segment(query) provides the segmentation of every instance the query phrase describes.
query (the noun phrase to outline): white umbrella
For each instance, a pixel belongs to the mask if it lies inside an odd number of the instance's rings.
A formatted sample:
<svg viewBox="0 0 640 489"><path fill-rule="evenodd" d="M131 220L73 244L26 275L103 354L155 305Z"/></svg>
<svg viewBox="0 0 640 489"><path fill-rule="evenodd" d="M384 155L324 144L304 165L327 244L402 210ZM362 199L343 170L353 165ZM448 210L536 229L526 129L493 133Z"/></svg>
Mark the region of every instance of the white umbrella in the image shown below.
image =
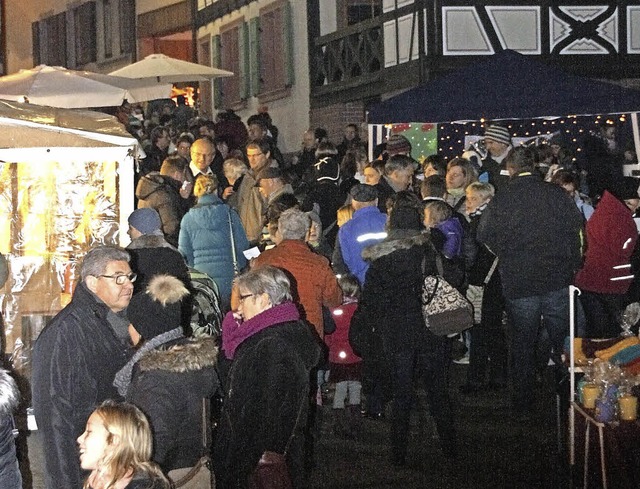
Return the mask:
<svg viewBox="0 0 640 489"><path fill-rule="evenodd" d="M116 76L138 79L153 79L159 83L178 83L183 82L206 81L219 77L229 77L235 75L232 72L220 69L169 57L163 54L151 54L143 59L130 65L112 72L110 74Z"/></svg>
<svg viewBox="0 0 640 489"><path fill-rule="evenodd" d="M0 77L0 99L16 101L27 101L33 104L64 108L80 108L118 106L122 104L125 99L132 103L170 97L171 91L171 84L159 84L141 80L135 80L85 71L75 71L60 67L41 65L29 70L21 70L17 73Z"/></svg>

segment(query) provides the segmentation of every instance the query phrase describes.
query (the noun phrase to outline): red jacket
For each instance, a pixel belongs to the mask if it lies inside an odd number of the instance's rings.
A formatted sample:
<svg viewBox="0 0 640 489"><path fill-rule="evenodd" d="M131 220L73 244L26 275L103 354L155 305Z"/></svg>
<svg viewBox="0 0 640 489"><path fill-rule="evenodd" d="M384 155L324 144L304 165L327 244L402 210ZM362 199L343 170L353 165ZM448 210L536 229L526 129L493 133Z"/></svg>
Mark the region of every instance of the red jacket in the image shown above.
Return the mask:
<svg viewBox="0 0 640 489"><path fill-rule="evenodd" d="M576 276L575 285L584 290L592 292L610 294L622 294L626 293L634 277L631 268L630 260L638 237L638 231L630 211L622 201L605 191L592 216L586 223L586 240L587 248L583 266Z"/></svg>
<svg viewBox="0 0 640 489"><path fill-rule="evenodd" d="M281 268L288 272L293 278L291 285L294 300L303 306L304 318L313 325L321 338L323 337L323 326L322 305L331 308L342 304L342 293L334 274L327 259L313 252L306 243L300 240L284 240L275 247L264 252L254 260L253 266L270 265Z"/></svg>
<svg viewBox="0 0 640 489"><path fill-rule="evenodd" d="M361 361L361 358L354 353L349 342L349 332L351 320L354 313L358 306L357 300L352 302L347 302L337 307L331 309L331 313L336 325L336 329L332 334L325 336L325 342L329 349L329 362L339 364L353 364Z"/></svg>

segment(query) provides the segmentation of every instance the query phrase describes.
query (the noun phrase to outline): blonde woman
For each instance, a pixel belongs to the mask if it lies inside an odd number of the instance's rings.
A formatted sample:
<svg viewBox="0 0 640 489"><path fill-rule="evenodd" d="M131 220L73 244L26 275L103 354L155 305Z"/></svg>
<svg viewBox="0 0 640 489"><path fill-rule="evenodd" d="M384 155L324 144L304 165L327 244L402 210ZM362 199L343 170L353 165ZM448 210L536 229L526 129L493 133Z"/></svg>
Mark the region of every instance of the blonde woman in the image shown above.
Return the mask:
<svg viewBox="0 0 640 489"><path fill-rule="evenodd" d="M457 211L465 213L465 189L472 183L478 180L478 175L476 170L472 163L465 159L461 158L454 158L447 164L446 183L447 191L446 202L452 206Z"/></svg>
<svg viewBox="0 0 640 489"><path fill-rule="evenodd" d="M91 472L82 489L169 489L170 485L158 466L150 461L152 450L152 435L148 421L140 410L131 404L106 401L95 410L88 419L84 433L77 439L80 456L80 464L83 469Z"/></svg>

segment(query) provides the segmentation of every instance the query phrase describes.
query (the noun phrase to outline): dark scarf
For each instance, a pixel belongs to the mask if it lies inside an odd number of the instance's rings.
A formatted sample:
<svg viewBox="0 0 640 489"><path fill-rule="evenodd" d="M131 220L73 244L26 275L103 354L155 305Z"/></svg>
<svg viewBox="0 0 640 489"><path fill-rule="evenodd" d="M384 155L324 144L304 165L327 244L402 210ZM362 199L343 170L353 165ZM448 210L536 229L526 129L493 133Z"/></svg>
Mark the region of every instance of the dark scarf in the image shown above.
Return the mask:
<svg viewBox="0 0 640 489"><path fill-rule="evenodd" d="M222 348L227 359L233 359L236 350L241 343L263 329L283 323L297 320L301 317L296 305L292 302L288 301L272 307L266 310L246 321L240 322L233 316L233 312L228 312L223 321L222 328Z"/></svg>

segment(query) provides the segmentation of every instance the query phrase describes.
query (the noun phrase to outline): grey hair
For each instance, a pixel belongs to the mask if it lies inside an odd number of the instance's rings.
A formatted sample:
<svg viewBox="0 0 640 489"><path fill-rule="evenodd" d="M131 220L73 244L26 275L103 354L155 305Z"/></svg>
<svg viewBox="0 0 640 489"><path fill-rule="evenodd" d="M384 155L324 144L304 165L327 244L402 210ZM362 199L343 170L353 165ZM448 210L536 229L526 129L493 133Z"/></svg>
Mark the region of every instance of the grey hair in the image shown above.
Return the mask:
<svg viewBox="0 0 640 489"><path fill-rule="evenodd" d="M100 246L90 250L85 256L83 260L80 273L82 281L85 281L88 276L98 276L104 273L109 263L113 261L130 261L130 256L127 251L121 248L113 246Z"/></svg>
<svg viewBox="0 0 640 489"><path fill-rule="evenodd" d="M0 369L0 415L3 416L7 415L13 412L20 402L20 394L16 382L6 369Z"/></svg>
<svg viewBox="0 0 640 489"><path fill-rule="evenodd" d="M278 229L284 240L285 239L291 239L304 240L311 224L309 216L304 212L295 208L291 208L282 213L278 221Z"/></svg>
<svg viewBox="0 0 640 489"><path fill-rule="evenodd" d="M243 161L236 158L230 158L225 160L223 164L223 172L227 178L231 177L236 179L248 172L248 167Z"/></svg>
<svg viewBox="0 0 640 489"><path fill-rule="evenodd" d="M280 269L276 267L268 265L264 265L250 270L236 278L235 283L239 289L244 289L251 294L259 294L266 293L271 301L272 305L277 305L283 302L292 300L290 285L290 281L286 274Z"/></svg>
<svg viewBox="0 0 640 489"><path fill-rule="evenodd" d="M390 175L393 171L400 170L400 171L410 169L414 171L418 168L418 163L414 159L410 157L405 155L398 154L390 156L385 165L384 170L386 175Z"/></svg>

